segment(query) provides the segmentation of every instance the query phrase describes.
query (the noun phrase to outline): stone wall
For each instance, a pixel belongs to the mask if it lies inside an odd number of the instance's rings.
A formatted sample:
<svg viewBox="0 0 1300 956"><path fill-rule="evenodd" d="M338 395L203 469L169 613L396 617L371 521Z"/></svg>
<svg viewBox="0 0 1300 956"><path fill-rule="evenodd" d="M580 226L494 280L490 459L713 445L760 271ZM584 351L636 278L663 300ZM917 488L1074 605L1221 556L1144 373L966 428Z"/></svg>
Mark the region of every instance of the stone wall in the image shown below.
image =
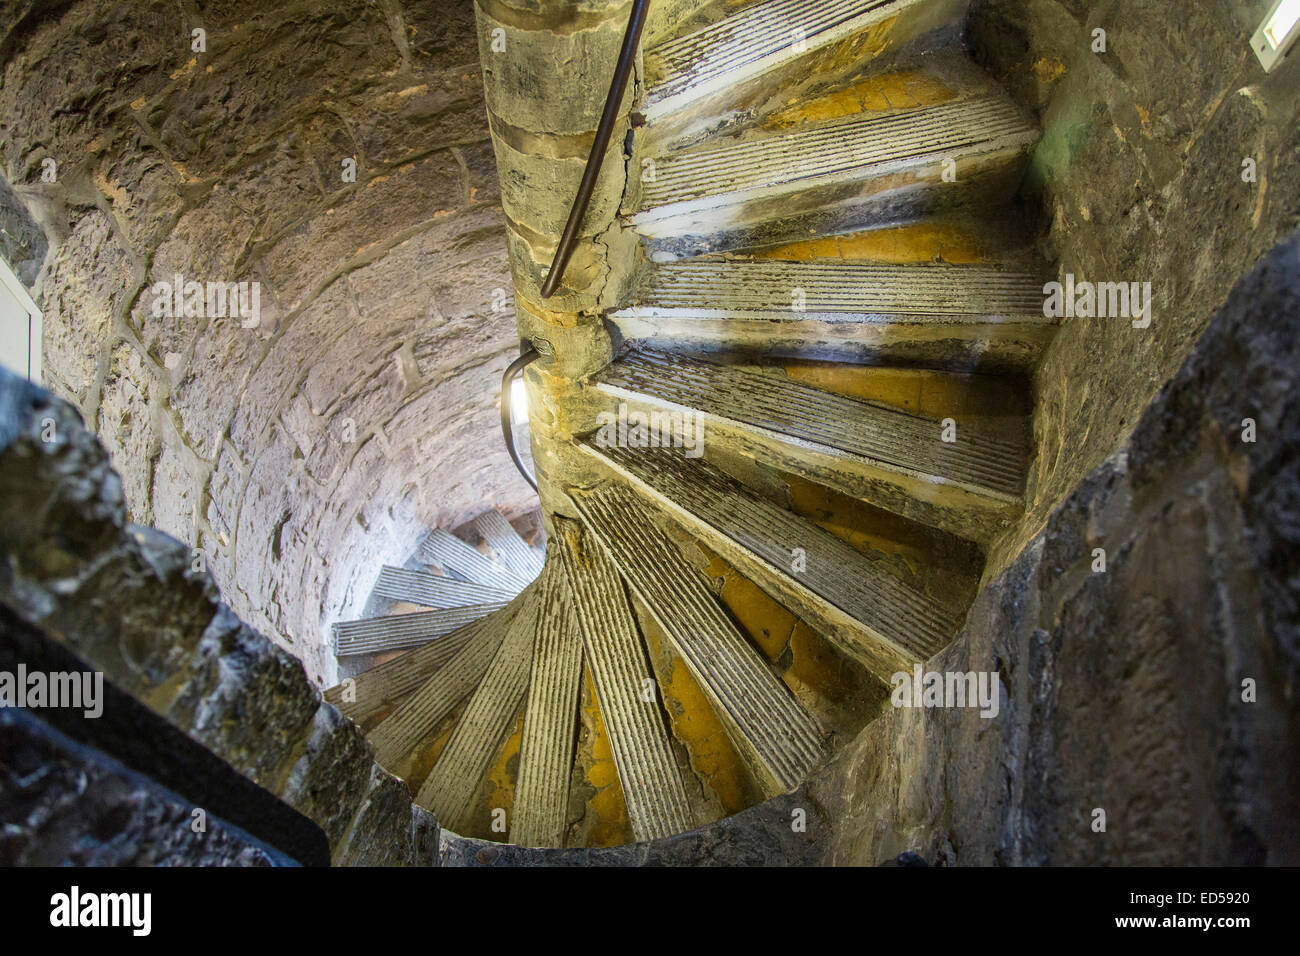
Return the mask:
<svg viewBox="0 0 1300 956"><path fill-rule="evenodd" d="M1300 239L1298 232L1239 284L1176 377L1141 416L1125 446L1092 471L1052 514L1043 529L1007 569L980 594L957 641L927 664L927 670L996 672L1001 712L991 720L970 709L894 709L867 729L807 786L821 817L831 823L826 862L873 865L908 850L947 864L1231 865L1300 863L1300 484ZM1094 831L1097 809L1105 812L1105 832Z"/></svg>
<svg viewBox="0 0 1300 956"><path fill-rule="evenodd" d="M382 562L401 562L431 526L456 524L492 504L516 514L532 496L504 453L495 409L501 371L518 349L497 180L486 120L472 3L334 2L176 4L150 0L122 5L88 0L68 3L7 2L0 24L0 172L48 238L49 251L34 292L44 311L46 384L75 403L107 447L122 478L129 515L200 549L234 610L302 659L316 682L332 682L334 664L325 641L328 621L359 613ZM164 314L158 284L184 281L258 282L260 321ZM203 50L195 50L194 29L204 29Z"/></svg>
<svg viewBox="0 0 1300 956"><path fill-rule="evenodd" d="M70 406L0 369L0 610L65 648L114 687L144 705L322 828L334 864L434 865L438 858L438 825L428 813L412 804L405 783L377 766L362 731L322 698L300 661L241 621L224 603L210 573L194 569L190 547L158 531L128 524L121 479L112 469L105 449ZM144 746L167 747L155 734ZM138 838L152 839L146 826Z"/></svg>
<svg viewBox="0 0 1300 956"><path fill-rule="evenodd" d="M0 770L0 802L6 827L0 842L0 865L18 866L271 866L277 858L236 828L228 828L215 819L210 830L194 832L191 806L184 800L114 762L53 733L21 710L0 710L0 751L5 754L5 765Z"/></svg>
<svg viewBox="0 0 1300 956"><path fill-rule="evenodd" d="M1028 479L1028 507L1022 526L990 560L989 577L997 574L1040 529L1057 504L1101 461L1119 446L1161 386L1173 375L1233 285L1268 250L1300 223L1300 55L1266 76L1248 44L1271 4L1268 0L979 0L972 5L968 32L975 57L1038 117L1044 136L1034 155L1027 186L1049 218L1049 253L1064 274L1091 281L1151 281L1155 307L1149 329L1135 329L1124 319L1067 319L1037 371L1035 431L1038 454ZM1242 181L1246 158L1255 162L1255 182ZM1105 30L1105 52L1094 52L1095 30Z"/></svg>

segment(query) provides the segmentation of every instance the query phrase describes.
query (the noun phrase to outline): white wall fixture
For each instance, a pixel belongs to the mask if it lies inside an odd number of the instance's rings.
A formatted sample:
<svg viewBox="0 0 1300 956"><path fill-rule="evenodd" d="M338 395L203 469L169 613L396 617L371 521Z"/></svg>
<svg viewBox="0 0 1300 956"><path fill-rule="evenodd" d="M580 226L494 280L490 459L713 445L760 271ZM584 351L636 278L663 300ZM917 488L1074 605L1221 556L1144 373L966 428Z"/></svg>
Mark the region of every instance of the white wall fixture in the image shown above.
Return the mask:
<svg viewBox="0 0 1300 956"><path fill-rule="evenodd" d="M4 259L0 259L0 366L37 383L41 383L41 349L42 315L28 292Z"/></svg>
<svg viewBox="0 0 1300 956"><path fill-rule="evenodd" d="M1251 45L1266 72L1270 72L1280 64L1300 35L1300 0L1278 0L1253 37Z"/></svg>

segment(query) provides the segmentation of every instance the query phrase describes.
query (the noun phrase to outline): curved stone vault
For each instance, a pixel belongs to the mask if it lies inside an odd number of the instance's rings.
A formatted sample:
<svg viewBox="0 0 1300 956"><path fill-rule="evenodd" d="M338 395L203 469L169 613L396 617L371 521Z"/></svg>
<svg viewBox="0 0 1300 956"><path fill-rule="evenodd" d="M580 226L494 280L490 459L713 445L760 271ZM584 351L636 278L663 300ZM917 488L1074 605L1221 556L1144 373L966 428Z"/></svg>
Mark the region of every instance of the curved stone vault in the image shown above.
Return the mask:
<svg viewBox="0 0 1300 956"><path fill-rule="evenodd" d="M512 517L527 507L531 492L513 469L500 442L496 406L501 371L517 351L496 172L484 113L472 3L335 4L7 3L0 30L2 174L49 238L49 254L35 286L45 313L46 384L75 402L112 453L134 522L154 525L199 549L235 611L300 657L317 682L331 683L335 667L326 640L329 621L362 607L381 564L401 562L430 527L454 526L493 505ZM156 315L157 283L259 282L260 323L254 329L227 318ZM203 51L194 50L193 30L204 29Z"/></svg>

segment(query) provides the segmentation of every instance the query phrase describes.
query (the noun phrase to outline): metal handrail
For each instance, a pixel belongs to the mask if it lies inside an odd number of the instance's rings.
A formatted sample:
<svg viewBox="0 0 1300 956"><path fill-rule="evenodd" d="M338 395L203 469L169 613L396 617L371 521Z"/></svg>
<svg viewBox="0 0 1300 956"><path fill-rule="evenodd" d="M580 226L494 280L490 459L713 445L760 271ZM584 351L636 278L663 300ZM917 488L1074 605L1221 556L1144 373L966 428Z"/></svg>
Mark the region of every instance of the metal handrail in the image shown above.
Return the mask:
<svg viewBox="0 0 1300 956"><path fill-rule="evenodd" d="M541 290L541 296L546 299L555 293L576 244L579 229L584 218L618 117L618 113L634 63L650 0L634 0L615 71L585 170L549 272Z"/></svg>
<svg viewBox="0 0 1300 956"><path fill-rule="evenodd" d="M502 432L510 455L517 469L534 491L538 491L538 485L532 476L527 473L514 443L511 397L513 379L522 369L541 355L536 348L530 348L507 367L503 376L500 406Z"/></svg>

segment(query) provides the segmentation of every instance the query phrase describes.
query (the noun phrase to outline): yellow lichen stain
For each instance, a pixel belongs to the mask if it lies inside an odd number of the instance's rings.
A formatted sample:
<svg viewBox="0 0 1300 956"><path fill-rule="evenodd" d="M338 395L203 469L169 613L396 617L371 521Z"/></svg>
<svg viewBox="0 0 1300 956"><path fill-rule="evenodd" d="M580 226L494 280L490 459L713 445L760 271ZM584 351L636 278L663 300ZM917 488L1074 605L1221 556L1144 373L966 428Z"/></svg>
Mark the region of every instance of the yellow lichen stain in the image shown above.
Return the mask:
<svg viewBox="0 0 1300 956"><path fill-rule="evenodd" d="M761 799L761 795L750 779L747 769L710 701L682 658L671 652L671 669L665 680L661 672L659 683L674 735L686 747L693 771L714 791L727 814L736 813ZM643 631L654 659L659 660L666 647L663 633L653 621L644 620Z"/></svg>
<svg viewBox="0 0 1300 956"><path fill-rule="evenodd" d="M918 369L894 369L825 362L788 362L784 367L789 378L837 394L885 404L934 420L951 417L960 424L977 424L987 420L1025 417L1029 412L1023 392L999 377Z"/></svg>
<svg viewBox="0 0 1300 956"><path fill-rule="evenodd" d="M931 221L899 227L871 230L771 247L751 253L756 258L795 260L835 259L892 264L910 264L936 262L952 264L981 263L991 261L975 232L970 228L953 222Z"/></svg>
<svg viewBox="0 0 1300 956"><path fill-rule="evenodd" d="M711 577L723 579L724 583L720 597L740 625L760 651L770 661L776 661L786 646L791 629L797 620L794 615L772 598L755 583L735 572L732 566L716 555L710 553L708 573Z"/></svg>
<svg viewBox="0 0 1300 956"><path fill-rule="evenodd" d="M1139 104L1135 104L1135 109L1139 116L1143 130L1146 134L1150 135L1151 131L1150 124L1150 112Z"/></svg>
<svg viewBox="0 0 1300 956"><path fill-rule="evenodd" d="M584 668L584 680L586 692L583 708L587 716L587 724L591 732L590 747L591 764L587 769L587 781L596 792L589 801L587 809L588 816L593 818L587 829L586 846L613 846L635 842L623 792L589 669Z"/></svg>
<svg viewBox="0 0 1300 956"><path fill-rule="evenodd" d="M818 123L868 113L893 111L934 105L953 99L957 93L939 78L920 71L904 71L867 78L845 88L833 91L774 114L766 123L771 128L787 128L808 123Z"/></svg>
<svg viewBox="0 0 1300 956"><path fill-rule="evenodd" d="M482 802L475 816L484 830L480 834L483 838L501 841L506 840L513 807L513 800L517 783L519 756L521 748L524 717L521 713L513 731L506 741L498 757L486 774L479 793ZM497 809L504 810L507 832L493 831L492 827Z"/></svg>
<svg viewBox="0 0 1300 956"><path fill-rule="evenodd" d="M1037 79L1042 82L1051 83L1060 78L1066 71L1066 66L1060 58L1049 57L1051 58L1041 58L1035 62L1032 68Z"/></svg>
<svg viewBox="0 0 1300 956"><path fill-rule="evenodd" d="M197 64L197 58L192 58L180 69L171 73L169 78L173 80L177 79L193 71Z"/></svg>
<svg viewBox="0 0 1300 956"><path fill-rule="evenodd" d="M793 475L782 475L791 494L790 505L792 511L812 521L860 552L877 552L900 558L913 567L921 566L927 554L916 536L914 526L904 518L849 497L826 487Z"/></svg>
<svg viewBox="0 0 1300 956"><path fill-rule="evenodd" d="M132 110L140 110L146 105L148 101L146 97L139 97L130 104Z"/></svg>
<svg viewBox="0 0 1300 956"><path fill-rule="evenodd" d="M700 546L709 560L708 575L725 580L720 598L753 643L768 660L774 663L788 652L788 667L781 676L784 683L794 692L806 690L828 701L839 701L856 693L857 672L818 634L759 586L739 573L727 561Z"/></svg>
<svg viewBox="0 0 1300 956"><path fill-rule="evenodd" d="M873 57L878 55L886 49L890 40L899 15L895 14L887 19L870 26L855 39L853 46L855 51L868 57Z"/></svg>
<svg viewBox="0 0 1300 956"><path fill-rule="evenodd" d="M385 768L406 780L413 796L417 794L420 787L428 776L444 749L464 709L463 703L444 719L434 733L421 741L414 751L395 766Z"/></svg>

